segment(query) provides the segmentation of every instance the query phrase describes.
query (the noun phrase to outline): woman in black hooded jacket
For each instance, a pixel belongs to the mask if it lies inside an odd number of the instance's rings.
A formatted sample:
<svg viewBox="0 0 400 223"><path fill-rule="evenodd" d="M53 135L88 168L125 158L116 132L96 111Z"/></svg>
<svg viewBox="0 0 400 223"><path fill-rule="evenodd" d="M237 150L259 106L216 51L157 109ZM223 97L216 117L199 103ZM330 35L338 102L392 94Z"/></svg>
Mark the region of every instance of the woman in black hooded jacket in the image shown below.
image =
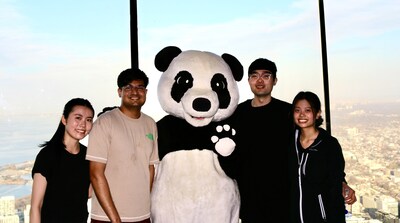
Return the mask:
<svg viewBox="0 0 400 223"><path fill-rule="evenodd" d="M290 143L289 163L291 195L290 222L295 223L319 223L323 222L336 223L345 223L345 208L344 199L342 195L342 182L345 176L344 171L345 163L341 147L337 139L329 134L327 131L319 127L322 123L320 101L317 95L311 92L299 92L293 100L293 114L294 122L296 126L295 131Z"/></svg>

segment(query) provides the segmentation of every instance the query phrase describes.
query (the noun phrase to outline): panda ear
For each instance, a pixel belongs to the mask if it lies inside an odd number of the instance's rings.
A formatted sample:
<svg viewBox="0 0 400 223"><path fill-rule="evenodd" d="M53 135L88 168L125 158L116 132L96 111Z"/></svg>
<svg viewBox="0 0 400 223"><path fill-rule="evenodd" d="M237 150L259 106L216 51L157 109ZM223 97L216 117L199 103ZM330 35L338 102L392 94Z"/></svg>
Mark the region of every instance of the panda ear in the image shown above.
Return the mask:
<svg viewBox="0 0 400 223"><path fill-rule="evenodd" d="M237 58L229 54L225 53L221 56L224 60L229 66L233 74L234 78L237 82L241 80L243 76L243 67L241 63L237 60Z"/></svg>
<svg viewBox="0 0 400 223"><path fill-rule="evenodd" d="M164 48L156 55L154 62L157 69L162 72L166 71L170 64L172 60L182 52L179 47L173 46L168 46Z"/></svg>

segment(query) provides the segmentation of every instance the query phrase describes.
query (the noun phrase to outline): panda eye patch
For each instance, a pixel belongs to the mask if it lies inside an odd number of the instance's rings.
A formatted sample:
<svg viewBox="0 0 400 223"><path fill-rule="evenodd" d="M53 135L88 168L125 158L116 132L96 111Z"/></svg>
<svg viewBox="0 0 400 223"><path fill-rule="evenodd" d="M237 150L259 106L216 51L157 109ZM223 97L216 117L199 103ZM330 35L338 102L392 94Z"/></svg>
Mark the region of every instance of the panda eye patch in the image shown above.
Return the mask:
<svg viewBox="0 0 400 223"><path fill-rule="evenodd" d="M184 85L189 83L189 80L187 79L185 79L181 77L177 77L176 82L177 84Z"/></svg>
<svg viewBox="0 0 400 223"><path fill-rule="evenodd" d="M223 89L227 88L226 87L225 83L223 82L219 83L216 83L216 87Z"/></svg>
<svg viewBox="0 0 400 223"><path fill-rule="evenodd" d="M193 78L191 74L187 71L180 71L175 77L174 79L175 81L172 87L171 92L171 96L175 101L179 103L181 99L185 93L188 89L192 88L193 84Z"/></svg>
<svg viewBox="0 0 400 223"><path fill-rule="evenodd" d="M211 81L212 89L215 91L219 91L227 88L227 83L226 79L223 75L218 73L219 74L214 75L214 76Z"/></svg>
<svg viewBox="0 0 400 223"><path fill-rule="evenodd" d="M228 107L230 103L231 99L230 94L228 88L228 84L226 79L224 75L219 73L216 73L211 80L211 87L214 92L216 92L217 95L220 103L219 108L224 109Z"/></svg>
<svg viewBox="0 0 400 223"><path fill-rule="evenodd" d="M190 73L186 71L180 71L175 78L175 83L176 85L185 86L192 87L193 83L193 79Z"/></svg>

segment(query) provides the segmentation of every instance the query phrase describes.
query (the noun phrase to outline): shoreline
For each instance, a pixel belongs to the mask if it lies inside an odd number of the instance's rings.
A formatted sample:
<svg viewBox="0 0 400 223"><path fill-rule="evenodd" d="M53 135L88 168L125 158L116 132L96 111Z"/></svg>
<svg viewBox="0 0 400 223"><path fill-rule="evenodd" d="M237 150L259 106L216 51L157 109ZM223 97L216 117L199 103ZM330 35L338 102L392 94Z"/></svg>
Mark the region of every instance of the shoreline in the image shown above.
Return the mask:
<svg viewBox="0 0 400 223"><path fill-rule="evenodd" d="M32 182L31 173L34 162L35 161L25 161L25 162L13 164L8 164L0 167L0 185L32 185Z"/></svg>

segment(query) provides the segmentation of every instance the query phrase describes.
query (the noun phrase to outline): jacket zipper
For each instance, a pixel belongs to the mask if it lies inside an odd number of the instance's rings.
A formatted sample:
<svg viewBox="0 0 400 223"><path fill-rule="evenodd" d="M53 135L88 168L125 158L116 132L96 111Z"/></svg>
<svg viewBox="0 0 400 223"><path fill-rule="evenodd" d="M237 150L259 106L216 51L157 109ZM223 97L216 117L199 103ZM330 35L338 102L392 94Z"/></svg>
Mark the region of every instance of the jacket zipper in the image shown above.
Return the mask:
<svg viewBox="0 0 400 223"><path fill-rule="evenodd" d="M323 222L327 222L325 209L324 208L323 200L322 199L322 195L320 194L319 193L318 198L319 203L322 219L325 221Z"/></svg>
<svg viewBox="0 0 400 223"><path fill-rule="evenodd" d="M302 165L304 157L304 154L301 155L301 157L299 157L299 153L297 145L298 138L298 134L299 132L300 131L296 130L295 139L295 145L297 156L299 166L298 169L298 173L299 199L299 209L300 219L301 223L304 223L303 214L303 207L302 203L303 197L302 192L301 173L302 175Z"/></svg>

